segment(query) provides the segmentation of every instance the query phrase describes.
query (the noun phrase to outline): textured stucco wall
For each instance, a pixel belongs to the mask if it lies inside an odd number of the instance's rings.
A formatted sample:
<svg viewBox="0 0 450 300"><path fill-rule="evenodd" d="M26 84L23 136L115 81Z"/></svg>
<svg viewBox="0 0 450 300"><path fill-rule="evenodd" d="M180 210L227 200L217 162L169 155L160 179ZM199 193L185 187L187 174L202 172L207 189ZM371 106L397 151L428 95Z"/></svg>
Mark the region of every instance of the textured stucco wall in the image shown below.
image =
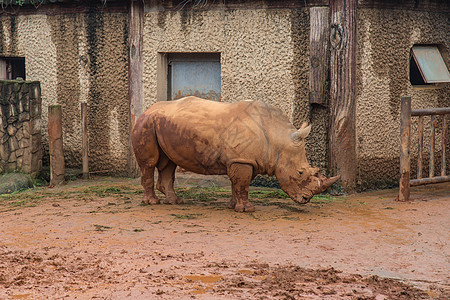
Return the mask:
<svg viewBox="0 0 450 300"><path fill-rule="evenodd" d="M143 68L144 108L156 102L158 90L158 53L193 52L221 52L222 101L259 100L279 106L297 127L311 118L313 129L308 142L309 161L324 170L327 164L328 109L318 106L312 108L312 115L308 102L309 39L309 8L228 8L219 3L208 10L165 10L146 1L144 23ZM64 144L68 166L81 166L80 102L87 101L89 106L90 165L93 170L107 170L116 175L125 174L128 148L128 94L127 13L93 13L80 14L0 16L0 56L25 56L27 79L41 81L43 108L43 141L47 141L47 105L62 104L64 111ZM437 89L416 89L409 82L409 53L413 44L441 44L449 51L450 31L447 14L442 13L379 9L359 8L357 19L358 36L357 71L357 144L359 184L361 188L397 184L398 175L400 96L406 94L411 95L413 108L449 106L450 84ZM440 150L440 133L442 128L437 129L437 150ZM414 131L417 126L416 120L413 125L413 142L417 136Z"/></svg>
<svg viewBox="0 0 450 300"><path fill-rule="evenodd" d="M42 131L44 145L48 152L47 125L47 106L55 104L63 105L63 117L64 147L66 167L81 167L81 145L80 102L88 102L89 157L91 170L108 171L112 174L125 174L128 150L128 110L127 13L91 13L51 15L40 14L32 15L6 16L0 17L1 40L0 45L0 56L25 56L27 80L40 81L42 90L43 126Z"/></svg>
<svg viewBox="0 0 450 300"><path fill-rule="evenodd" d="M295 93L292 83L293 45L291 34L290 10L282 10L271 11L257 10L168 11L149 12L145 15L144 36L144 72L145 108L149 106L156 101L157 52L221 52L222 81L222 101L227 102L246 100L258 100L274 104L281 108L287 115L292 116Z"/></svg>
<svg viewBox="0 0 450 300"><path fill-rule="evenodd" d="M309 44L309 9L227 9L219 6L207 11L184 10L168 11L156 6L147 6L144 25L144 45L143 49L144 65L144 107L147 108L157 100L158 53L195 52L221 52L221 99L225 102L233 102L245 100L257 100L277 106L299 127L309 116L308 96ZM309 140L310 159L313 164L323 167L326 161L326 128L322 118L314 118L313 131Z"/></svg>
<svg viewBox="0 0 450 300"><path fill-rule="evenodd" d="M398 184L399 172L400 118L400 99L402 95L408 95L412 97L412 109L450 106L450 84L445 84L441 87L436 89L419 89L412 86L409 81L409 57L411 47L415 44L442 44L448 51L450 44L450 27L447 14L411 11L374 9L359 9L357 18L358 36L357 105L357 118L356 122L359 182L362 188L380 187ZM412 133L412 152L417 152L417 118L413 118ZM437 131L437 152L440 150L442 124ZM425 142L429 136L428 130L429 119L425 119ZM413 159L411 169L415 177L415 159ZM429 153L427 145L424 152Z"/></svg>

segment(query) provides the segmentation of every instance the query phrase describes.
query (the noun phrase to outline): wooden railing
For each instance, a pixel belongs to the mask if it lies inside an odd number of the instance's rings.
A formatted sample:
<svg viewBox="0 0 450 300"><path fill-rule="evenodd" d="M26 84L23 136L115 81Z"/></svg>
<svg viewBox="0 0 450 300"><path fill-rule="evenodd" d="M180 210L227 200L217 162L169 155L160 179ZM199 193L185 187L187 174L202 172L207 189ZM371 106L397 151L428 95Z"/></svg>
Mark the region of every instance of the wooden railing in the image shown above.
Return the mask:
<svg viewBox="0 0 450 300"><path fill-rule="evenodd" d="M414 186L434 183L438 183L450 181L450 176L446 174L446 149L448 128L446 115L450 113L450 107L443 108L421 109L411 110L411 98L407 96L401 97L401 127L400 172L401 174L399 186L399 201L408 201L410 196L410 186ZM417 173L417 179L410 179L411 139L411 116L418 116L418 138ZM429 177L423 179L423 147L424 125L424 116L431 116L430 128L431 132L429 168ZM440 176L435 176L435 139L437 122L436 115L442 115L442 144L441 167Z"/></svg>

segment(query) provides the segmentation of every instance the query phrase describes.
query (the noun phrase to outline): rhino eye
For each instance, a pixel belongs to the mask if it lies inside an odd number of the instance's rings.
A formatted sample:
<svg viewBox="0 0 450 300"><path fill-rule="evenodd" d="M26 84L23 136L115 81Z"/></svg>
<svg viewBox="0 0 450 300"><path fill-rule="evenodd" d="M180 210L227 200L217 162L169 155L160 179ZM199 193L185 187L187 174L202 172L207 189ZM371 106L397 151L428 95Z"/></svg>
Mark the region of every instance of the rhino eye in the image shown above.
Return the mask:
<svg viewBox="0 0 450 300"><path fill-rule="evenodd" d="M298 174L301 175L303 174L303 171L298 171Z"/></svg>

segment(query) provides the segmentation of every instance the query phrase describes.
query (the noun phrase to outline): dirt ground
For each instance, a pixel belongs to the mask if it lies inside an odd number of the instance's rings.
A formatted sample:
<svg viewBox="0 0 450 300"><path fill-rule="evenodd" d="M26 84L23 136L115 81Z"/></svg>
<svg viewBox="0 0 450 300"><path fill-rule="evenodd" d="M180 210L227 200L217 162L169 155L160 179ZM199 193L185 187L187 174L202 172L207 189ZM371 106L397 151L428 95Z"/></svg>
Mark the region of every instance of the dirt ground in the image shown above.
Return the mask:
<svg viewBox="0 0 450 300"><path fill-rule="evenodd" d="M222 177L202 177L184 173L178 175L177 192L188 201L183 205L142 206L143 191L137 179L99 178L72 181L64 186L51 189L43 187L12 194L0 196L0 299L316 299L450 299L449 227L450 183L413 188L411 203L394 202L397 190L387 190L340 197L320 196L303 206L298 205L277 189L251 188L250 197L257 210L253 213L237 213L225 207L231 195L228 181Z"/></svg>

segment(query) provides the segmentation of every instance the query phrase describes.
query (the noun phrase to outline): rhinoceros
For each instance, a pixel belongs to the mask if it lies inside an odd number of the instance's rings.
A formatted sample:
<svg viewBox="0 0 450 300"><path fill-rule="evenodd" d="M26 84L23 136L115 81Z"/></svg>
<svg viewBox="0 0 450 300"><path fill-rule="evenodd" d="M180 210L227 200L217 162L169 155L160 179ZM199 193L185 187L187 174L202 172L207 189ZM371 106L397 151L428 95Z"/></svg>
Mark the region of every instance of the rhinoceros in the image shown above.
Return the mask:
<svg viewBox="0 0 450 300"><path fill-rule="evenodd" d="M248 200L249 184L257 174L274 175L278 179L281 189L296 202L302 204L307 203L314 195L324 191L340 178L339 177L327 178L319 173L319 169L309 165L305 151L305 140L311 129L305 122L298 131L280 109L265 103L254 101L245 101L234 103L215 102L191 96L176 100L155 103L138 118L132 130L131 138L135 156L141 172L141 183L144 188L144 202L148 204L160 204L154 189L154 171L156 166L159 172L156 188L166 196L164 203L177 204L184 203L174 192L175 171L177 166L189 171L201 174L228 175L232 184L232 198L227 206L238 212L251 212L256 209Z"/></svg>

